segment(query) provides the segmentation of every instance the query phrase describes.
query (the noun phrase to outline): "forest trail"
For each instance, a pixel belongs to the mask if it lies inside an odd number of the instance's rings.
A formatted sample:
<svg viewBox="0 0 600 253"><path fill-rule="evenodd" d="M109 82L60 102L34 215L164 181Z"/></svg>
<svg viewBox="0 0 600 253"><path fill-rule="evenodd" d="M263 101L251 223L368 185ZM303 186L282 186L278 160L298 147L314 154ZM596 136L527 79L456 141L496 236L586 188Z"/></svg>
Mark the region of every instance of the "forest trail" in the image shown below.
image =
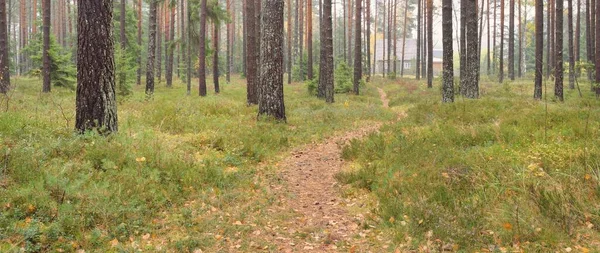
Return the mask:
<svg viewBox="0 0 600 253"><path fill-rule="evenodd" d="M330 138L321 143L308 145L295 150L278 165L282 182L271 186L278 199L280 205L280 210L287 210L293 213L293 217L285 217L280 221L275 219L272 223L282 227L267 240L278 247L276 252L387 252L391 242L388 235L374 233L373 226L368 225L373 217L368 206L369 197L365 193L360 196L343 196L343 189L334 176L349 166L341 157L343 146L353 139L360 139L378 130L383 123L378 122L344 134ZM382 89L378 88L383 107L388 108L390 104L386 94ZM272 214L277 217L282 215Z"/></svg>

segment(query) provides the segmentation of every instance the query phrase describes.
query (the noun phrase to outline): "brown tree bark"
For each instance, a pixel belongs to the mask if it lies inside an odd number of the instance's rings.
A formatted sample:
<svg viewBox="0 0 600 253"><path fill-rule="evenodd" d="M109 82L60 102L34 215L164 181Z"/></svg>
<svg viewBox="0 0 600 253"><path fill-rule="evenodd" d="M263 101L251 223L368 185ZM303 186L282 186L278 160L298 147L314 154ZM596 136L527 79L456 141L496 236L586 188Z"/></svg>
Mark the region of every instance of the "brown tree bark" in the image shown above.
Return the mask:
<svg viewBox="0 0 600 253"><path fill-rule="evenodd" d="M163 45L162 40L164 30L164 15L163 8L160 4L157 7L157 19L156 44L157 42L156 49L156 75L159 85L162 81L162 49ZM163 4L164 6L164 2L162 2Z"/></svg>
<svg viewBox="0 0 600 253"><path fill-rule="evenodd" d="M392 77L395 79L397 76L397 52L397 43L398 39L397 22L397 0L394 0L392 19L393 24L392 28L393 30L393 58L393 73Z"/></svg>
<svg viewBox="0 0 600 253"><path fill-rule="evenodd" d="M324 0L323 5L323 17L320 30L321 30L321 44L319 80L318 96L325 99L327 103L334 103L334 72L333 41L332 18L332 0Z"/></svg>
<svg viewBox="0 0 600 253"><path fill-rule="evenodd" d="M77 59L78 74L77 78L78 82L76 96L76 129L81 133L94 129L102 133L109 133L118 131L117 109L115 93L114 51L112 33L113 0L78 0L78 54Z"/></svg>
<svg viewBox="0 0 600 253"><path fill-rule="evenodd" d="M42 92L46 93L51 91L51 83L50 72L51 70L49 54L50 42L50 35L51 13L51 0L44 0L43 13L43 50L42 55L43 67L42 71L43 81Z"/></svg>
<svg viewBox="0 0 600 253"><path fill-rule="evenodd" d="M465 98L475 99L479 97L479 71L480 67L479 54L478 29L477 26L478 17L476 0L467 0L467 24L466 22L467 29L466 33L467 41L467 55L466 59L467 61L466 65L467 69L467 79L468 77L467 86L465 89Z"/></svg>
<svg viewBox="0 0 600 253"><path fill-rule="evenodd" d="M371 56L371 2L370 0L366 0L366 37L365 35L366 43L366 52L367 60L366 65L367 73L367 77L366 81L370 83L371 71L371 63L372 65Z"/></svg>
<svg viewBox="0 0 600 253"><path fill-rule="evenodd" d="M460 92L464 97L467 85L467 70L466 65L467 61L466 59L467 55L466 38L466 34L467 6L466 0L460 0L460 32L459 39L460 61Z"/></svg>
<svg viewBox="0 0 600 253"><path fill-rule="evenodd" d="M226 82L230 84L231 76L231 62L232 58L231 57L233 44L232 43L232 26L233 26L232 22L229 22L226 26L227 45L226 48ZM226 8L230 18L233 14L231 6L231 1L233 0L226 0Z"/></svg>
<svg viewBox="0 0 600 253"><path fill-rule="evenodd" d="M421 26L422 28L421 21L421 0L417 0L417 18L416 16L417 22L417 29L416 50L416 63L415 68L416 66L416 71L415 76L416 74L416 80L420 80L421 72L421 42L422 35Z"/></svg>
<svg viewBox="0 0 600 253"><path fill-rule="evenodd" d="M213 22L214 27L213 28L213 81L214 85L215 93L218 94L220 93L219 78L220 73L219 72L219 35L220 29L218 22Z"/></svg>
<svg viewBox="0 0 600 253"><path fill-rule="evenodd" d="M445 103L454 102L454 88L453 59L453 55L452 14L452 0L444 0L442 3L443 41L443 68L442 101Z"/></svg>
<svg viewBox="0 0 600 253"><path fill-rule="evenodd" d="M199 96L207 96L206 75L206 32L207 10L207 0L201 0L200 13L200 23L199 46L199 68L198 72L199 82Z"/></svg>
<svg viewBox="0 0 600 253"><path fill-rule="evenodd" d="M37 0L33 0L32 7L32 21L33 19L32 27L32 34L36 34L37 32L37 15L38 9L37 11L38 4Z"/></svg>
<svg viewBox="0 0 600 253"><path fill-rule="evenodd" d="M491 0L487 0L487 9L486 13L487 17L487 60L487 74L488 76L491 75L491 54L490 56L491 48L490 42L491 40L490 35L491 31L490 26L490 6Z"/></svg>
<svg viewBox="0 0 600 253"><path fill-rule="evenodd" d="M595 35L595 46L592 42L592 46L594 47L595 67L595 82L596 84L600 84L600 0L596 0L595 2L596 6L591 6L592 10L596 8L596 11L591 13L599 16L592 15L592 18L594 22L590 22L594 24L595 31L593 35ZM596 88L596 94L600 96L600 88Z"/></svg>
<svg viewBox="0 0 600 253"><path fill-rule="evenodd" d="M515 79L515 68L514 70L515 64L515 35L514 31L515 27L515 0L509 0L509 25L508 30L509 34L508 43L508 76L513 82Z"/></svg>
<svg viewBox="0 0 600 253"><path fill-rule="evenodd" d="M287 56L288 63L287 61L288 84L292 84L292 67L293 63L292 44L293 44L292 37L293 32L292 27L292 4L291 0L287 0L287 48L288 58Z"/></svg>
<svg viewBox="0 0 600 253"><path fill-rule="evenodd" d="M499 61L499 83L503 83L504 79L504 15L504 1L506 0L500 0L501 4L500 11L500 29L499 27L500 32L500 36Z"/></svg>
<svg viewBox="0 0 600 253"><path fill-rule="evenodd" d="M142 44L142 0L138 0L137 11L137 16L138 20L137 27L138 25L137 36L137 43L141 50ZM142 64L141 53L140 53L137 58L138 67L137 72L137 76L136 83L137 85L141 85Z"/></svg>
<svg viewBox="0 0 600 253"><path fill-rule="evenodd" d="M348 59L347 57L348 63L347 61L348 66L352 66L353 59L352 50L353 49L352 44L353 36L353 30L352 26L354 25L353 20L354 15L353 12L353 0L347 0L348 16L347 15L348 21L347 20L348 38L348 42L347 51Z"/></svg>
<svg viewBox="0 0 600 253"><path fill-rule="evenodd" d="M307 28L307 52L308 56L307 63L307 72L308 80L313 80L314 77L313 72L313 35L313 15L312 0L306 0L307 4L306 16Z"/></svg>
<svg viewBox="0 0 600 253"><path fill-rule="evenodd" d="M148 54L146 73L146 83L145 92L147 96L152 96L154 92L154 87L155 79L154 81L155 61L157 24L157 0L150 0L148 30L148 45L147 56Z"/></svg>
<svg viewBox="0 0 600 253"><path fill-rule="evenodd" d="M536 40L535 55L536 59L535 66L535 76L534 95L534 99L538 100L542 100L542 92L543 58L543 52L544 46L543 37L543 17L544 11L543 4L543 0L535 0L535 30Z"/></svg>
<svg viewBox="0 0 600 253"><path fill-rule="evenodd" d="M9 60L8 53L9 55L8 39L8 35L7 31L8 27L7 20L7 6L5 0L0 0L0 94L6 94L10 89L10 77Z"/></svg>
<svg viewBox="0 0 600 253"><path fill-rule="evenodd" d="M522 0L518 0L518 18L519 22L518 29L518 35L519 45L517 57L517 77L521 78L522 77L522 73L523 53L523 29L522 8Z"/></svg>
<svg viewBox="0 0 600 253"><path fill-rule="evenodd" d="M264 116L271 117L277 120L286 121L283 87L283 77L284 69L283 65L284 45L284 24L283 20L284 8L284 2L281 0L265 0L264 13L262 13L263 21L261 48L261 72L259 103L258 116Z"/></svg>
<svg viewBox="0 0 600 253"><path fill-rule="evenodd" d="M361 14L362 8L361 1L357 0L355 4L356 8L355 15L356 15L355 22L355 40L354 51L355 55L354 60L354 76L353 91L355 95L359 95L359 88L362 77L362 63L361 56L362 52L361 45L361 21L362 23Z"/></svg>
<svg viewBox="0 0 600 253"><path fill-rule="evenodd" d="M569 61L569 88L571 89L575 89L575 62L574 47L573 42L574 44L573 37L574 33L573 28L573 9L572 0L568 0L568 39Z"/></svg>
<svg viewBox="0 0 600 253"><path fill-rule="evenodd" d="M20 44L19 48L21 49L20 56L20 71L21 75L22 75L27 72L26 64L27 58L26 54L23 49L27 46L28 38L28 33L27 8L27 1L20 1L20 19L19 24L21 36L20 39Z"/></svg>
<svg viewBox="0 0 600 253"><path fill-rule="evenodd" d="M433 0L427 0L427 36L428 42L427 40L428 62L427 66L428 80L427 87L429 88L433 88L433 37L432 39L433 31Z"/></svg>
<svg viewBox="0 0 600 253"><path fill-rule="evenodd" d="M167 57L166 76L167 87L172 87L173 82L174 64L174 56L175 56L174 52L175 48L173 44L175 41L175 25L176 21L175 14L175 9L172 5L166 10L170 10L170 16L168 24L170 26L167 34L169 37L168 39L169 43L166 43L166 47L165 49L167 53Z"/></svg>
<svg viewBox="0 0 600 253"><path fill-rule="evenodd" d="M402 78L404 74L405 54L406 45L407 25L408 21L407 17L408 11L408 1L405 1L404 14L403 34L402 50L401 63L401 76Z"/></svg>
<svg viewBox="0 0 600 253"><path fill-rule="evenodd" d="M563 74L564 76L563 67L563 6L563 0L557 0L556 3L555 22L556 20L555 40L556 38L555 45L556 46L555 53L556 53L555 58L556 62L555 67L555 97L560 101L564 101L563 90Z"/></svg>
<svg viewBox="0 0 600 253"><path fill-rule="evenodd" d="M257 43L257 33L255 30L256 26L255 15L255 7L254 0L247 0L244 18L245 17L246 21L246 54L247 52L246 61L247 95L247 105L253 105L258 103L257 81L257 67L255 63L257 58L260 54L253 49Z"/></svg>
<svg viewBox="0 0 600 253"><path fill-rule="evenodd" d="M580 57L580 51L581 53L580 46L581 26L581 1L577 0L576 7L577 5L577 15L576 20L575 31L574 40L575 40L574 44L574 48L575 62L579 62L581 58ZM578 72L574 74L578 75Z"/></svg>

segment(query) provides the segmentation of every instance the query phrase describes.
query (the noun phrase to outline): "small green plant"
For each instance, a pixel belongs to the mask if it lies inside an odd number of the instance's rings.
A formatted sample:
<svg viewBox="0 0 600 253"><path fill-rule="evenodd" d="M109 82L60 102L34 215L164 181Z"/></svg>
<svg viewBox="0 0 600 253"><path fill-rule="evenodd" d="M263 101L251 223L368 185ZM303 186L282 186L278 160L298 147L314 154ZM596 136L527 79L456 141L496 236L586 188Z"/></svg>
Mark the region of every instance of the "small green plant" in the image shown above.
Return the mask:
<svg viewBox="0 0 600 253"><path fill-rule="evenodd" d="M62 48L56 41L53 35L50 35L50 43L48 52L50 60L50 73L51 83L57 86L66 87L73 90L75 89L77 71L71 60L72 56L70 52ZM41 78L42 74L43 60L43 38L42 33L36 33L34 37L24 49L25 52L29 54L32 60L32 67L29 75Z"/></svg>

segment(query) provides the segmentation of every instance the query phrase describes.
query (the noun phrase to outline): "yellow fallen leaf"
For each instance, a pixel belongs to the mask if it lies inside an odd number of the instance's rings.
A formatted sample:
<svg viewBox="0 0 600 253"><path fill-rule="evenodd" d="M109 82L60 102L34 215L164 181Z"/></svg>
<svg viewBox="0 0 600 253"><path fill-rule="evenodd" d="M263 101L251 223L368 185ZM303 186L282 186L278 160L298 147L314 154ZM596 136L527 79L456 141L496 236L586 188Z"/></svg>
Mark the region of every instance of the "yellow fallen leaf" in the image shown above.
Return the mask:
<svg viewBox="0 0 600 253"><path fill-rule="evenodd" d="M141 163L146 161L146 158L144 157L138 157L140 158L136 158L136 162Z"/></svg>
<svg viewBox="0 0 600 253"><path fill-rule="evenodd" d="M504 229L508 230L512 230L513 227L512 224L508 223L504 223L503 226Z"/></svg>
<svg viewBox="0 0 600 253"><path fill-rule="evenodd" d="M112 247L116 247L119 243L119 242L116 238L110 241L111 248Z"/></svg>
<svg viewBox="0 0 600 253"><path fill-rule="evenodd" d="M586 174L584 177L585 180L589 180L593 177L589 174Z"/></svg>
<svg viewBox="0 0 600 253"><path fill-rule="evenodd" d="M395 222L395 218L393 216L389 218L389 222L393 224Z"/></svg>

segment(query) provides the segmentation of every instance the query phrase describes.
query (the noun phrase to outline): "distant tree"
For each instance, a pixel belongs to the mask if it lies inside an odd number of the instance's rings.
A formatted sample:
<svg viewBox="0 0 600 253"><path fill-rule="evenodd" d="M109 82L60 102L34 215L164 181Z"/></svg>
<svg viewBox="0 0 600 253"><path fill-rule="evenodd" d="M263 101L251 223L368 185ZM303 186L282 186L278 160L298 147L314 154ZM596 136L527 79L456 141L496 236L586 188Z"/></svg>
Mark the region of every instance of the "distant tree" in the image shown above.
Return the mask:
<svg viewBox="0 0 600 253"><path fill-rule="evenodd" d="M432 38L433 32L433 0L427 0L427 40L428 38L427 45L428 58L427 69L428 80L427 87L432 89L433 85L433 36Z"/></svg>
<svg viewBox="0 0 600 253"><path fill-rule="evenodd" d="M421 26L422 28L421 21L421 0L417 0L417 29L416 50L416 79L420 81L421 69L421 41L422 35Z"/></svg>
<svg viewBox="0 0 600 253"><path fill-rule="evenodd" d="M535 78L534 95L534 99L541 100L542 98L542 92L543 58L543 50L544 46L543 37L543 0L535 0L535 31L536 41L535 56L536 60L535 65Z"/></svg>
<svg viewBox="0 0 600 253"><path fill-rule="evenodd" d="M573 30L573 9L572 0L568 0L568 40L569 62L569 88L574 90L575 86L575 60L573 40L574 31Z"/></svg>
<svg viewBox="0 0 600 253"><path fill-rule="evenodd" d="M404 73L405 54L406 44L406 39L408 27L407 25L408 21L407 16L408 12L408 8L409 2L405 0L404 13L403 32L402 52L401 61L401 71L400 76L403 77Z"/></svg>
<svg viewBox="0 0 600 253"><path fill-rule="evenodd" d="M357 0L355 4L356 8L355 16L356 14L355 23L355 45L354 51L355 55L354 60L354 80L353 91L355 95L359 95L359 87L362 77L362 54L361 43L361 25L362 21L361 17L362 9L360 0Z"/></svg>
<svg viewBox="0 0 600 253"><path fill-rule="evenodd" d="M137 42L139 47L141 48L142 46L142 18L142 0L138 0L137 7L138 28L137 37ZM138 65L137 74L136 85L141 85L142 64L142 59L141 54L138 54L137 61Z"/></svg>
<svg viewBox="0 0 600 253"><path fill-rule="evenodd" d="M8 51L9 51L8 43L7 24L7 6L5 0L0 0L0 93L5 94L9 91L10 87L10 75Z"/></svg>
<svg viewBox="0 0 600 253"><path fill-rule="evenodd" d="M156 40L157 18L157 0L150 0L148 28L148 49L147 53L148 55L146 73L146 83L145 92L147 96L151 96L154 92L154 87L155 79L154 81L155 62Z"/></svg>
<svg viewBox="0 0 600 253"><path fill-rule="evenodd" d="M499 83L502 83L504 80L504 16L505 18L504 11L504 1L506 0L500 0L500 29L500 34L499 61L499 75L498 73L499 79Z"/></svg>
<svg viewBox="0 0 600 253"><path fill-rule="evenodd" d="M555 15L556 21L555 40L556 38L555 45L556 46L555 53L556 53L555 58L556 62L555 67L555 95L558 100L562 101L564 100L563 93L563 74L564 76L563 67L563 9L563 5L564 5L562 0L558 0L556 3L556 10Z"/></svg>
<svg viewBox="0 0 600 253"><path fill-rule="evenodd" d="M115 93L114 48L112 33L113 0L78 0L77 6L78 10L78 53L77 57L78 75L78 81L76 97L76 129L81 133L89 130L96 129L102 133L109 133L118 131L117 112Z"/></svg>
<svg viewBox="0 0 600 253"><path fill-rule="evenodd" d="M307 0L306 12L307 34L306 38L307 44L307 74L308 80L312 80L314 78L313 71L313 35L313 13L312 0Z"/></svg>
<svg viewBox="0 0 600 253"><path fill-rule="evenodd" d="M286 121L283 86L283 79L284 67L283 63L284 49L284 24L283 20L284 8L284 2L281 0L265 0L264 10L262 14L263 22L261 45L261 65L259 101L259 106L258 115L272 117L277 120Z"/></svg>
<svg viewBox="0 0 600 253"><path fill-rule="evenodd" d="M51 80L50 76L51 68L51 64L49 55L50 43L50 35L51 13L51 0L43 0L43 44L43 57L42 55L43 66L42 70L43 82L42 92L46 93L51 91Z"/></svg>
<svg viewBox="0 0 600 253"><path fill-rule="evenodd" d="M334 75L333 40L332 17L332 0L324 0L323 7L323 19L321 24L321 50L318 93L319 97L324 98L327 103L334 103Z"/></svg>
<svg viewBox="0 0 600 253"><path fill-rule="evenodd" d="M511 80L515 81L515 31L514 33L515 27L515 0L509 0L509 25L508 30L509 34L508 43L508 76Z"/></svg>
<svg viewBox="0 0 600 253"><path fill-rule="evenodd" d="M454 101L454 88L453 59L453 55L452 14L452 0L444 0L442 3L443 41L443 70L442 101L447 103Z"/></svg>
<svg viewBox="0 0 600 253"><path fill-rule="evenodd" d="M200 13L200 23L199 46L199 68L198 72L199 82L199 96L207 96L206 75L206 32L207 10L207 0L201 0Z"/></svg>

